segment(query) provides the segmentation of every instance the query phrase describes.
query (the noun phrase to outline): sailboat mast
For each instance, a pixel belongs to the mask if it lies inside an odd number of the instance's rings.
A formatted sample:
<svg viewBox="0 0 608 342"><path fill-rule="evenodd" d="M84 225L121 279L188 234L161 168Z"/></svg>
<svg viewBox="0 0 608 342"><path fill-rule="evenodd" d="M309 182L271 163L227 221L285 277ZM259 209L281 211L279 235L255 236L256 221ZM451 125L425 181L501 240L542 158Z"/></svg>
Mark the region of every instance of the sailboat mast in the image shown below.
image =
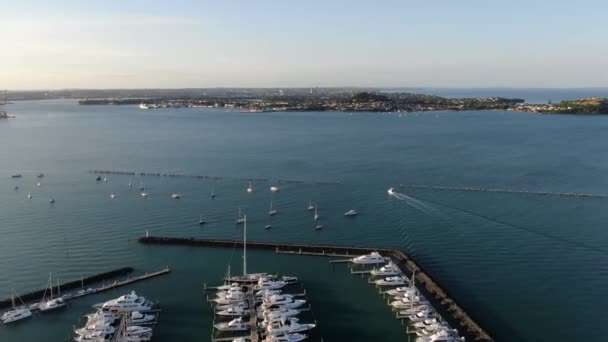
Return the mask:
<svg viewBox="0 0 608 342"><path fill-rule="evenodd" d="M49 275L49 280L50 296L51 301L53 298L53 289L52 276L52 272L50 272Z"/></svg>
<svg viewBox="0 0 608 342"><path fill-rule="evenodd" d="M244 277L247 273L247 268L246 270L247 265L246 252L247 232L246 234L247 222L247 217L245 213L244 218L244 229L243 248L243 275Z"/></svg>

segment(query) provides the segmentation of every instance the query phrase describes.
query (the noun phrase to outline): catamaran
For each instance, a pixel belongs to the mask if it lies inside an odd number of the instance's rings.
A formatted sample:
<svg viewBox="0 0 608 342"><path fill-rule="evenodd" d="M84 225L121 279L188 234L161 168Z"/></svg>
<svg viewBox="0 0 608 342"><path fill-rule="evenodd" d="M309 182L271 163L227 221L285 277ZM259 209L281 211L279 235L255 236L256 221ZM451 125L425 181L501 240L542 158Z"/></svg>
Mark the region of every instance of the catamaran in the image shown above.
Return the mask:
<svg viewBox="0 0 608 342"><path fill-rule="evenodd" d="M4 313L0 318L2 323L6 324L27 318L32 316L31 312L26 306L20 307L16 307L15 302L14 295L11 296L12 309Z"/></svg>

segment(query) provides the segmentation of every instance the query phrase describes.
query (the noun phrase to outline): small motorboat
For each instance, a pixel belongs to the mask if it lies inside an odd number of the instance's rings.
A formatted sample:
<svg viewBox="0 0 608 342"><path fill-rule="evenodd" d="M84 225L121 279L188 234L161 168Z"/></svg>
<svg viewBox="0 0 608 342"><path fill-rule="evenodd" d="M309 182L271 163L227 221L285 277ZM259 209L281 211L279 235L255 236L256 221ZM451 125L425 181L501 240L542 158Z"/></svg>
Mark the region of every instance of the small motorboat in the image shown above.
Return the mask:
<svg viewBox="0 0 608 342"><path fill-rule="evenodd" d="M352 209L344 213L345 218L346 217L349 217L358 215L358 212L354 209Z"/></svg>
<svg viewBox="0 0 608 342"><path fill-rule="evenodd" d="M28 193L27 198L29 199L33 198L32 197L31 193Z"/></svg>
<svg viewBox="0 0 608 342"><path fill-rule="evenodd" d="M270 189L271 192L279 192L280 190L280 188L275 186L271 186Z"/></svg>
<svg viewBox="0 0 608 342"><path fill-rule="evenodd" d="M389 196L393 196L397 193L393 190L395 189L391 187L392 188L389 188L387 192Z"/></svg>
<svg viewBox="0 0 608 342"><path fill-rule="evenodd" d="M323 228L324 226L321 224L317 224L319 225L316 225L314 229L317 230L319 230Z"/></svg>
<svg viewBox="0 0 608 342"><path fill-rule="evenodd" d="M43 178L44 176L44 174L43 173L39 173L37 176L37 178Z"/></svg>
<svg viewBox="0 0 608 342"><path fill-rule="evenodd" d="M23 176L20 174L14 174L10 177L13 178L20 178Z"/></svg>
<svg viewBox="0 0 608 342"><path fill-rule="evenodd" d="M181 198L181 194L175 193L174 193L170 196L174 199L179 199Z"/></svg>
<svg viewBox="0 0 608 342"><path fill-rule="evenodd" d="M148 197L148 194L145 192L141 192L140 196L144 198Z"/></svg>
<svg viewBox="0 0 608 342"><path fill-rule="evenodd" d="M270 224L267 225L263 228L267 229L271 229L272 227L272 225Z"/></svg>
<svg viewBox="0 0 608 342"><path fill-rule="evenodd" d="M199 225L202 225L206 223L206 222L203 218L201 214L199 217Z"/></svg>
<svg viewBox="0 0 608 342"><path fill-rule="evenodd" d="M55 199L54 198L50 198L49 203L53 204L54 202L55 204Z"/></svg>
<svg viewBox="0 0 608 342"><path fill-rule="evenodd" d="M111 199L115 198L115 194L110 194L110 198L113 198Z"/></svg>
<svg viewBox="0 0 608 342"><path fill-rule="evenodd" d="M96 181L101 181L102 180L101 176L97 176L96 179Z"/></svg>

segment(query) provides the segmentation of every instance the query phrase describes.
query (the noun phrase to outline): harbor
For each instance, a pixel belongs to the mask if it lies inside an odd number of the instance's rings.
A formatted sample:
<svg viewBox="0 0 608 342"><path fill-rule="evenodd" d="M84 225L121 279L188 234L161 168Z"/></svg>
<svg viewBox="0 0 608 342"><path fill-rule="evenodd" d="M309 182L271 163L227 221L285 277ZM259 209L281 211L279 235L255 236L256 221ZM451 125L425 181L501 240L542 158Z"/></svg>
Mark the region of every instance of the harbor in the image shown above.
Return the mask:
<svg viewBox="0 0 608 342"><path fill-rule="evenodd" d="M416 264L414 260L402 251L394 249L384 248L349 246L323 245L300 244L248 241L246 244L248 248L273 251L277 253L288 253L294 255L326 256L330 257L339 256L343 257L348 256L356 257L376 252L381 253L395 260L402 273L415 274L415 280L429 293L442 309L450 314L450 318L457 322L460 328L467 336L476 341L493 341L494 339L469 316L435 281ZM243 241L235 240L226 240L162 237L147 235L139 239L139 243L150 245L172 245L227 248L243 247Z"/></svg>

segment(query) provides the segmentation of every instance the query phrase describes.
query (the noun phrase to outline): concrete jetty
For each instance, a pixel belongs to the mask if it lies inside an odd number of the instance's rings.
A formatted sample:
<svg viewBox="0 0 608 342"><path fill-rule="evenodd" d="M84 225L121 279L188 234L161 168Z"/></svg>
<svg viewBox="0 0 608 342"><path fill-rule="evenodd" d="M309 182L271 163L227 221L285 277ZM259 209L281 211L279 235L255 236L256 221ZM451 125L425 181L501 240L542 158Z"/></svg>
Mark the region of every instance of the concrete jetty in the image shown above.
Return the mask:
<svg viewBox="0 0 608 342"><path fill-rule="evenodd" d="M68 282L63 284L59 284L59 288L63 291L67 291L75 289L79 289L90 284L102 282L114 278L127 275L133 272L133 267L124 267L114 270L98 274L77 280ZM36 301L41 299L47 289L40 290L34 291L27 293L19 294L19 298L25 302L32 301ZM11 307L12 303L10 298L0 301L0 309Z"/></svg>
<svg viewBox="0 0 608 342"><path fill-rule="evenodd" d="M299 244L247 241L247 248L270 250L280 253L286 253L296 255L334 256L338 255L343 257L367 254L375 251L394 259L402 270L406 269L410 273L415 272L416 279L436 300L441 307L450 314L451 318L459 324L463 332L474 341L495 341L492 337L463 310L422 268L417 265L415 261L402 251L396 249L371 247ZM159 237L147 235L139 239L139 243L153 245L173 245L230 248L243 245L243 241L235 240L201 239L189 238Z"/></svg>

